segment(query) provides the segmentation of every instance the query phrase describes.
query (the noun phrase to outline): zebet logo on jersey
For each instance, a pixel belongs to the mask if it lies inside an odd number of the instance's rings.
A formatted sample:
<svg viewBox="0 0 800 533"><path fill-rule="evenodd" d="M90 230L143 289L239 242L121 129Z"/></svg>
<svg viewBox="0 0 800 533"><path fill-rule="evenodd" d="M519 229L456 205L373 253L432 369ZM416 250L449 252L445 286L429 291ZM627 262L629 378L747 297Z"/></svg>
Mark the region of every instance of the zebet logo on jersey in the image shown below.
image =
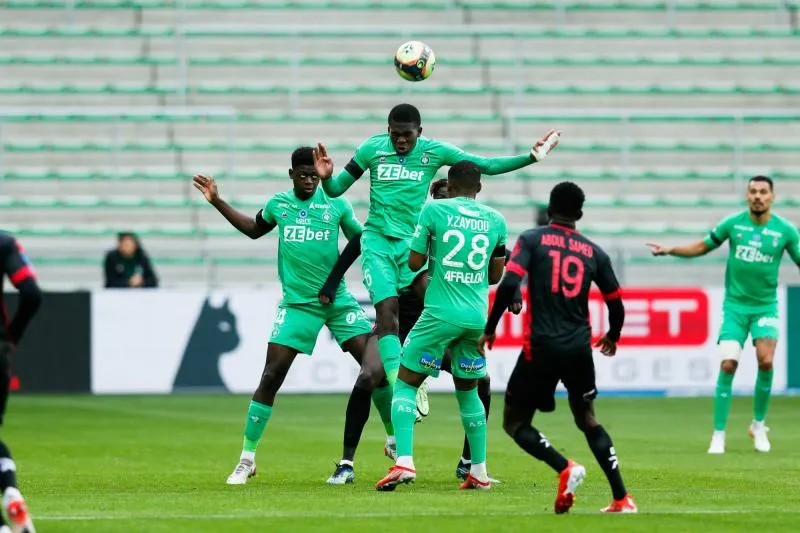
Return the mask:
<svg viewBox="0 0 800 533"><path fill-rule="evenodd" d="M774 256L763 253L754 246L736 245L735 258L748 263L774 263Z"/></svg>
<svg viewBox="0 0 800 533"><path fill-rule="evenodd" d="M377 180L382 181L395 181L404 180L421 181L424 173L423 171L410 171L402 165L396 164L379 164L377 168Z"/></svg>
<svg viewBox="0 0 800 533"><path fill-rule="evenodd" d="M284 242L296 242L319 241L328 241L330 238L331 230L316 230L303 226L285 226L283 230Z"/></svg>

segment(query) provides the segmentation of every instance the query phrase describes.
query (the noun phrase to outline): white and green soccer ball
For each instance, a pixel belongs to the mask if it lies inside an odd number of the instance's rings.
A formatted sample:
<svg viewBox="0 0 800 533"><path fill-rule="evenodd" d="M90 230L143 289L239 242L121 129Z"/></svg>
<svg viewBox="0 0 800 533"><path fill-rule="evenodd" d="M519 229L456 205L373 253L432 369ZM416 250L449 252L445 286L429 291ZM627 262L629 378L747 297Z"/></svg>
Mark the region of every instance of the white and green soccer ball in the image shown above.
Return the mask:
<svg viewBox="0 0 800 533"><path fill-rule="evenodd" d="M435 55L432 49L421 41L410 41L401 45L397 51L394 60L395 67L399 76L408 81L416 82L425 80L432 74L435 67Z"/></svg>

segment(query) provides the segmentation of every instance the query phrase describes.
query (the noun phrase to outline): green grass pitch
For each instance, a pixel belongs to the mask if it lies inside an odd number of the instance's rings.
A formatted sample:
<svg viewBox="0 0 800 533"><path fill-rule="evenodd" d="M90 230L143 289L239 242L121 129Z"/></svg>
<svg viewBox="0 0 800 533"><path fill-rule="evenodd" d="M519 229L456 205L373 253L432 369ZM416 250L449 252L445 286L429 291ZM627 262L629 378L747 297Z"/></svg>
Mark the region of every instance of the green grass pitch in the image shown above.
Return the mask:
<svg viewBox="0 0 800 533"><path fill-rule="evenodd" d="M390 466L382 452L383 431L374 407L356 461L356 484L334 488L324 483L339 456L346 395L280 396L258 453L258 475L245 486L226 487L225 479L237 462L248 398L241 396L184 396L164 397L101 397L13 396L2 435L14 453L21 482L39 532L382 532L594 532L795 532L800 518L800 397L774 398L768 422L773 448L770 454L757 454L746 432L753 411L751 398L735 398L728 433L728 453L722 457L705 454L710 434L711 398L599 398L596 413L614 439L625 481L640 506L640 515L608 516L597 513L611 499L607 483L561 400L555 413L537 415L536 424L558 448L587 467L588 475L570 515L554 516L552 510L557 477L546 467L524 454L501 430L502 397L496 396L490 426L488 465L491 474L503 481L489 492L459 491L454 472L463 437L453 395L431 395L431 414L415 431L417 482L391 493L377 493L372 486Z"/></svg>

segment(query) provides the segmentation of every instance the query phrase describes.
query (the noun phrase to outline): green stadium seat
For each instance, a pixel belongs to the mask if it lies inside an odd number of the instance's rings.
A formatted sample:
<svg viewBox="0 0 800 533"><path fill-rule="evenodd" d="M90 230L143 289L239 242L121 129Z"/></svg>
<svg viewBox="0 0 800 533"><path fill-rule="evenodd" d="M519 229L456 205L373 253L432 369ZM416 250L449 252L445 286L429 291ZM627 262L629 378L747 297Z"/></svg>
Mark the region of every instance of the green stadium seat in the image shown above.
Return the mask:
<svg viewBox="0 0 800 533"><path fill-rule="evenodd" d="M523 57L460 57L448 58L446 62L447 68L472 67L550 67L647 66L671 67L686 66L719 67L742 66L752 67L767 66L800 66L800 56L772 55L722 55L714 54L691 56L673 54L669 55L590 55ZM391 59L379 55L363 56L283 56L267 55L261 56L193 55L188 58L188 65L195 67L212 67L229 66L262 67L294 66L305 67L347 67L380 66L391 64ZM76 55L4 54L0 50L0 65L52 66L57 65L84 66L177 66L181 60L175 55L138 55L126 56Z"/></svg>
<svg viewBox="0 0 800 533"><path fill-rule="evenodd" d="M9 209L118 209L180 209L206 206L205 199L194 195L190 198L184 197L151 197L123 196L106 198L87 196L73 196L64 198L47 196L10 197L0 197L0 208ZM620 198L598 195L587 198L587 208L702 208L717 207L735 209L745 207L742 199L716 196L710 198L686 196L677 198L656 196L632 196ZM483 200L486 204L504 211L518 209L529 210L546 202L546 197L515 198L490 197L486 196ZM264 196L230 197L229 202L234 206L248 210L263 207ZM800 207L800 197L781 196L776 203L776 207ZM350 200L355 208L367 208L368 202L364 197L355 197Z"/></svg>

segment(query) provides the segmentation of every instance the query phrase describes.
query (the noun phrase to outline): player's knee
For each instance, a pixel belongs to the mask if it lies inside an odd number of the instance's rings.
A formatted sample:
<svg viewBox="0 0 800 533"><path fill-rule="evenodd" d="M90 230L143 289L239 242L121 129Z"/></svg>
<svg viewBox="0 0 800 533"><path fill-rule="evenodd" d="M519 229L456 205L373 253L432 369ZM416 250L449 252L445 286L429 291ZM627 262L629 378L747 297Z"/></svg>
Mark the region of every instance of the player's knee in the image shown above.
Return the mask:
<svg viewBox="0 0 800 533"><path fill-rule="evenodd" d="M577 427L581 432L585 433L593 431L599 424L596 419L593 413L589 412L574 414L574 420Z"/></svg>
<svg viewBox="0 0 800 533"><path fill-rule="evenodd" d="M721 371L727 374L735 374L738 366L738 362L734 360L728 359L724 359L721 363L720 367Z"/></svg>
<svg viewBox="0 0 800 533"><path fill-rule="evenodd" d="M482 378L478 380L478 392L481 394L489 394L491 390L491 382L488 374Z"/></svg>
<svg viewBox="0 0 800 533"><path fill-rule="evenodd" d="M504 416L503 424L503 428L506 434L513 439L518 429L522 425L520 421L515 420L511 420Z"/></svg>
<svg viewBox="0 0 800 533"><path fill-rule="evenodd" d="M772 370L773 366L773 358L772 353L768 355L763 357L758 357L758 367L760 371L768 372Z"/></svg>
<svg viewBox="0 0 800 533"><path fill-rule="evenodd" d="M719 354L721 361L720 369L725 373L730 374L734 374L736 371L741 352L741 347L738 342L729 340L724 340L719 342L718 347Z"/></svg>
<svg viewBox="0 0 800 533"><path fill-rule="evenodd" d="M379 336L388 335L399 335L399 311L397 298L391 298L378 303L376 307L376 317L377 333Z"/></svg>
<svg viewBox="0 0 800 533"><path fill-rule="evenodd" d="M356 386L361 389L370 391L379 386L385 375L377 369L367 366L363 366L356 380Z"/></svg>

